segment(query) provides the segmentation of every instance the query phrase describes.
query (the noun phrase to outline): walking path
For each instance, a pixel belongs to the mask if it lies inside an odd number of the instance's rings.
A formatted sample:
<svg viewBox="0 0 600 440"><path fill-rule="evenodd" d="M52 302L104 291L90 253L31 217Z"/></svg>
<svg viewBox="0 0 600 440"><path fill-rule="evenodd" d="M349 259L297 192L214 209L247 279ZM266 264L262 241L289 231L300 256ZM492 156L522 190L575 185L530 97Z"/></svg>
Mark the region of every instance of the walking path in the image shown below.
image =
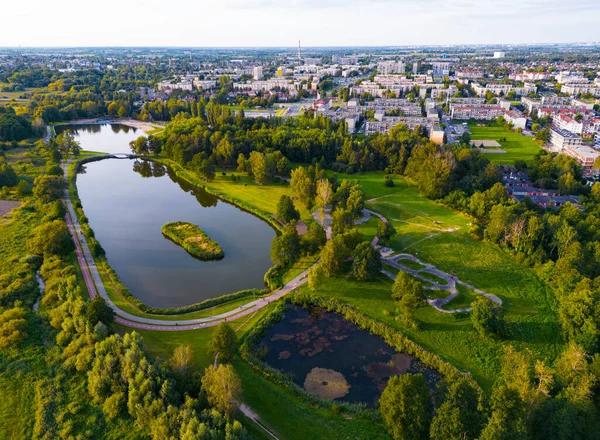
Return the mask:
<svg viewBox="0 0 600 440"><path fill-rule="evenodd" d="M383 258L382 262L407 273L417 278L432 284L431 286L424 286L424 290L433 290L448 291L449 295L444 298L428 299L427 303L439 311L445 313L469 312L472 307L451 309L444 309L443 307L457 297L459 293L456 284L460 284L487 298L501 306L503 301L495 295L487 293L471 285L460 280L453 275L442 271L438 269L434 266L423 262L416 257L410 254L397 254L390 258ZM398 260L409 260L418 263L424 267L420 269L412 269L399 263ZM446 284L436 282L421 273L429 273L445 281ZM394 280L395 276L388 271L383 271L383 273Z"/></svg>
<svg viewBox="0 0 600 440"><path fill-rule="evenodd" d="M137 316L122 310L111 300L105 288L79 223L67 188L64 197L64 202L67 208L65 219L70 233L76 246L76 254L87 289L92 299L98 295L104 299L109 307L113 309L116 315L115 322L133 328L148 330L173 331L192 330L216 326L222 322L232 321L252 314L307 282L308 268L280 289L263 298L248 303L226 312L201 318L175 320L171 321ZM503 304L501 299L496 296L485 292L459 280L455 277L421 261L413 255L403 254L387 257L392 251L388 249L380 249L378 245L379 238L375 236L371 244L380 250L383 256L382 262L405 272L434 285L425 287L428 290L446 290L451 293L444 299L429 299L428 303L437 310L444 313L468 312L470 308L446 310L442 308L458 295L456 284L461 284L477 293L486 297L499 305ZM331 238L331 208L327 207L323 216L319 214L319 209L312 216L325 227L328 239ZM355 221L355 225L364 223L373 216L380 218L384 223L388 222L384 215L364 208L362 218ZM397 263L399 259L408 259L423 265L424 269L414 270ZM433 282L419 273L428 272L446 281L446 285ZM68 177L68 166L72 160L70 159L63 163L64 174ZM395 275L385 270L381 272L395 280Z"/></svg>
<svg viewBox="0 0 600 440"><path fill-rule="evenodd" d="M140 317L124 311L117 306L109 297L96 266L91 252L84 237L67 189L65 192L64 201L67 208L67 213L65 217L66 222L76 247L76 254L86 286L92 299L98 295L104 299L109 307L113 309L116 315L115 321L120 324L134 328L149 330L172 331L190 330L216 326L222 322L231 321L252 314L307 282L308 269L303 272L280 289L263 298L251 302L224 313L196 319L184 319L172 321ZM72 163L70 159L63 163L63 169L66 177L68 174L68 165Z"/></svg>

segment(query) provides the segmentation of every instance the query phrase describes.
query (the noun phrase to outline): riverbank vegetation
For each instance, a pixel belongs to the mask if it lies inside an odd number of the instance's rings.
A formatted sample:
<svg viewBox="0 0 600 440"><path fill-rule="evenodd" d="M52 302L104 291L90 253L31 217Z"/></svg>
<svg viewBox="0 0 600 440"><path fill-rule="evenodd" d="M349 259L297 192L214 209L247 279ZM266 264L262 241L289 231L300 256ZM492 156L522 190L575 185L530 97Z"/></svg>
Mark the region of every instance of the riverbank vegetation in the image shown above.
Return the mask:
<svg viewBox="0 0 600 440"><path fill-rule="evenodd" d="M186 222L172 222L162 226L161 230L164 235L183 248L191 255L202 260L212 260L219 259L224 257L224 252L217 242L210 239L206 233L197 226Z"/></svg>

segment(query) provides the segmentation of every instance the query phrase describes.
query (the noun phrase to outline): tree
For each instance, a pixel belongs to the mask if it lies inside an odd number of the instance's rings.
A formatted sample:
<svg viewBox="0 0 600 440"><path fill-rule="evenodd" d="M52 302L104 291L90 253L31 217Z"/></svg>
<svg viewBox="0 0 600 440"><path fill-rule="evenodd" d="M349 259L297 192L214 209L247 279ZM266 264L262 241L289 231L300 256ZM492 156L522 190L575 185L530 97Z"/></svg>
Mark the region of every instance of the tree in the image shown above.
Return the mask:
<svg viewBox="0 0 600 440"><path fill-rule="evenodd" d="M306 168L301 166L291 171L290 187L296 192L300 201L308 208L312 205L315 194L315 184L313 179L309 174Z"/></svg>
<svg viewBox="0 0 600 440"><path fill-rule="evenodd" d="M321 179L317 182L316 191L317 196L316 203L319 208L323 209L331 203L333 193L331 184L328 179Z"/></svg>
<svg viewBox="0 0 600 440"><path fill-rule="evenodd" d="M471 305L471 321L476 331L483 336L505 336L505 325L503 317L503 313L501 307L496 304L492 301L484 296L479 296Z"/></svg>
<svg viewBox="0 0 600 440"><path fill-rule="evenodd" d="M18 179L17 175L12 167L7 163L3 157L0 157L0 188L4 186L11 187L18 183Z"/></svg>
<svg viewBox="0 0 600 440"><path fill-rule="evenodd" d="M236 350L236 335L232 328L225 322L221 322L213 333L208 346L209 353L214 356L218 353L218 359L225 362L232 359Z"/></svg>
<svg viewBox="0 0 600 440"><path fill-rule="evenodd" d="M516 390L503 386L498 386L493 389L491 400L491 406L492 412L488 422L481 434L480 440L504 440L523 439L528 438L528 432L526 423L527 411L524 403Z"/></svg>
<svg viewBox="0 0 600 440"><path fill-rule="evenodd" d="M285 228L283 232L280 236L276 236L273 240L271 248L271 260L276 264L288 265L292 263L299 257L301 249L300 242L300 238L294 224L290 223Z"/></svg>
<svg viewBox="0 0 600 440"><path fill-rule="evenodd" d="M42 224L34 229L34 234L29 243L29 247L32 253L39 255L66 255L74 249L74 245L65 222L61 220L54 220Z"/></svg>
<svg viewBox="0 0 600 440"><path fill-rule="evenodd" d="M313 254L317 252L322 246L324 246L327 240L326 232L322 226L317 222L312 222L309 226L307 231L302 238L303 249L306 254Z"/></svg>
<svg viewBox="0 0 600 440"><path fill-rule="evenodd" d="M428 438L431 420L431 401L428 386L422 374L407 374L391 377L379 400L380 411L389 432L395 440L420 440Z"/></svg>
<svg viewBox="0 0 600 440"><path fill-rule="evenodd" d="M337 207L332 214L331 230L333 236L342 234L352 227L354 223L353 216L351 211L347 209L343 209L342 207Z"/></svg>
<svg viewBox="0 0 600 440"><path fill-rule="evenodd" d="M214 179L216 170L215 165L212 159L209 158L202 161L199 168L198 169L198 173L207 181L211 181Z"/></svg>
<svg viewBox="0 0 600 440"><path fill-rule="evenodd" d="M25 340L27 335L26 332L27 327L26 312L24 308L20 306L18 300L15 308L3 310L0 314L0 350L16 346Z"/></svg>
<svg viewBox="0 0 600 440"><path fill-rule="evenodd" d="M131 149L133 153L141 155L143 155L147 154L148 150L148 138L144 136L141 136L136 139L130 142L129 144Z"/></svg>
<svg viewBox="0 0 600 440"><path fill-rule="evenodd" d="M341 273L345 260L349 257L350 253L344 242L343 237L337 236L326 243L321 252L320 259L320 266L322 267L324 276L328 278L335 276Z"/></svg>
<svg viewBox="0 0 600 440"><path fill-rule="evenodd" d="M66 130L56 137L56 142L57 146L63 157L67 157L71 152L77 158L80 154L81 148L79 142L76 141L73 134L70 130Z"/></svg>
<svg viewBox="0 0 600 440"><path fill-rule="evenodd" d="M173 354L169 362L170 365L173 371L183 376L187 375L189 369L191 368L193 359L191 347L188 345L179 345L174 349Z"/></svg>
<svg viewBox="0 0 600 440"><path fill-rule="evenodd" d="M17 194L22 197L28 195L32 193L31 187L28 182L24 180L20 180L18 185L17 186Z"/></svg>
<svg viewBox="0 0 600 440"><path fill-rule="evenodd" d="M225 414L227 417L231 417L237 409L241 400L241 383L233 368L230 364L219 364L216 368L212 365L208 367L205 371L201 381L203 390L207 397L209 404Z"/></svg>
<svg viewBox="0 0 600 440"><path fill-rule="evenodd" d="M276 218L280 221L284 223L289 223L293 221L297 221L300 217L299 213L296 209L292 200L288 195L282 195L279 200L277 206L277 211Z"/></svg>
<svg viewBox="0 0 600 440"><path fill-rule="evenodd" d="M478 438L485 422L485 417L481 403L482 396L473 386L469 381L464 378L459 378L451 382L448 388L444 402L437 409L431 425L430 436L431 440L465 440Z"/></svg>
<svg viewBox="0 0 600 440"><path fill-rule="evenodd" d="M99 322L101 322L107 326L113 323L115 314L112 308L109 307L106 302L102 297L98 296L93 299L87 304L85 314L86 318L93 327Z"/></svg>
<svg viewBox="0 0 600 440"><path fill-rule="evenodd" d="M254 151L250 153L249 160L252 174L256 182L262 185L262 184L266 183L269 178L268 171L267 162L264 154L260 152Z"/></svg>
<svg viewBox="0 0 600 440"><path fill-rule="evenodd" d="M60 199L63 195L66 187L66 182L64 178L57 176L52 176L42 175L35 178L34 183L34 188L33 192L35 197L43 203L48 203L52 201Z"/></svg>
<svg viewBox="0 0 600 440"><path fill-rule="evenodd" d="M380 219L379 222L378 226L377 235L381 240L386 241L390 239L394 236L395 236L397 232L393 226L391 224Z"/></svg>
<svg viewBox="0 0 600 440"><path fill-rule="evenodd" d="M363 281L375 279L382 269L381 255L378 250L374 248L370 242L366 241L357 245L353 254L353 274L356 279Z"/></svg>
<svg viewBox="0 0 600 440"><path fill-rule="evenodd" d="M314 264L309 270L308 273L308 286L312 292L317 291L319 286L323 282L324 274L322 268L318 265Z"/></svg>
<svg viewBox="0 0 600 440"><path fill-rule="evenodd" d="M246 172L247 172L247 162L245 157L243 153L239 153L237 160L237 171L241 173Z"/></svg>
<svg viewBox="0 0 600 440"><path fill-rule="evenodd" d="M406 173L411 178L416 181L420 190L426 197L435 199L443 197L448 193L452 180L452 176L457 165L456 160L452 152L434 144L431 143L423 145L419 145L414 148L407 164Z"/></svg>
<svg viewBox="0 0 600 440"><path fill-rule="evenodd" d="M411 296L419 300L424 300L424 290L421 282L404 271L399 271L396 276L392 289L392 298L393 298L399 301L405 296Z"/></svg>

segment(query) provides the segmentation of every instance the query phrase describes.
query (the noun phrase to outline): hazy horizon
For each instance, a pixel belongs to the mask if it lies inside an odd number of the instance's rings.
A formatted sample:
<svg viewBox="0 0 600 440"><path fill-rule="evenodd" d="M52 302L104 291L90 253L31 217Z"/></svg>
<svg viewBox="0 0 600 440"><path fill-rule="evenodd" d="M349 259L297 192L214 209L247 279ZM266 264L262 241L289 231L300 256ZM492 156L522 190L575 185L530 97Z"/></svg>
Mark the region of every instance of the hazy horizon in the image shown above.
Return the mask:
<svg viewBox="0 0 600 440"><path fill-rule="evenodd" d="M369 47L473 45L562 44L581 42L596 42L600 40L600 1L584 0L571 4L557 0L508 0L502 3L489 0L434 0L425 4L416 0L290 0L284 4L275 0L224 0L214 3L207 0L174 0L168 3L158 0L136 0L129 2L109 0L93 7L83 7L77 0L32 1L3 5L3 24L0 28L0 47L198 47L246 48L295 47L300 39L304 47Z"/></svg>

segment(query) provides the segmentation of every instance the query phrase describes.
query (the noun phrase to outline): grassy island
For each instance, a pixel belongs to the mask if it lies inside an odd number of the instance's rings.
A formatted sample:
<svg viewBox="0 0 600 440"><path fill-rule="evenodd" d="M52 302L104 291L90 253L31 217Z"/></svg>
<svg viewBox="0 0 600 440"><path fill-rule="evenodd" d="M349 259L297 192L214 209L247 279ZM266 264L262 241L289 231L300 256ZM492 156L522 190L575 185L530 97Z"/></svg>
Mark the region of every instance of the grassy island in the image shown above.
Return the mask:
<svg viewBox="0 0 600 440"><path fill-rule="evenodd" d="M185 249L189 253L193 256L203 260L211 260L223 258L224 252L218 243L210 239L198 226L184 222L173 222L163 225L162 229L162 233L168 238Z"/></svg>

